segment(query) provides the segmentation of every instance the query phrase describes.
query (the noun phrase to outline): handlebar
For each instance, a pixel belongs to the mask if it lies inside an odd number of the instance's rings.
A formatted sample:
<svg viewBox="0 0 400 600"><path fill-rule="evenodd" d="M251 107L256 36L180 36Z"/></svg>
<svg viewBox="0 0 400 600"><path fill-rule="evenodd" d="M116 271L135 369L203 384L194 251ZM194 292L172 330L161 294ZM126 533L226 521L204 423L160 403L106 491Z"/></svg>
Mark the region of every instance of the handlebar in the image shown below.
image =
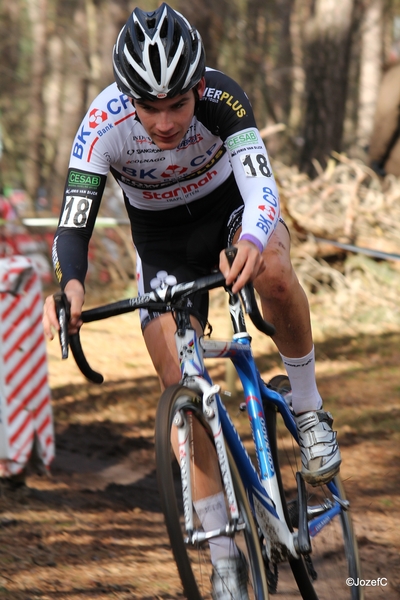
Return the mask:
<svg viewBox="0 0 400 600"><path fill-rule="evenodd" d="M127 313L143 308L154 311L163 312L173 309L185 309L183 301L186 297L196 292L201 293L224 286L228 293L233 294L226 285L224 276L219 271L190 282L182 283L157 289L139 296L130 298L83 311L81 317L84 323L92 322ZM86 378L94 383L101 384L104 380L103 376L91 368L82 349L79 333L68 335L68 324L70 313L69 300L64 292L57 292L54 297L60 328L59 336L63 359L68 358L68 344L78 367ZM252 284L246 284L239 293L246 313L256 328L263 333L270 336L275 334L275 327L263 319L257 304ZM230 248L226 251L228 260L232 264L237 248Z"/></svg>

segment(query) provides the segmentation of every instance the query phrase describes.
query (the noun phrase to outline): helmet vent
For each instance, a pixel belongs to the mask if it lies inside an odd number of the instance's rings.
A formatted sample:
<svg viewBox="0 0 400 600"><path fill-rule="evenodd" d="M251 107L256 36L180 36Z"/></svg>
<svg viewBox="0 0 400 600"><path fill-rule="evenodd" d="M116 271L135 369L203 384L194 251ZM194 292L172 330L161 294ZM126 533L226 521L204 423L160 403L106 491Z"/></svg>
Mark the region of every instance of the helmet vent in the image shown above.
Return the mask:
<svg viewBox="0 0 400 600"><path fill-rule="evenodd" d="M131 33L127 32L125 42L126 40L126 46L130 56L134 59L134 61L140 65L142 67L144 67L141 56L136 52L135 47L130 34ZM128 62L126 66L130 69L132 69ZM143 37L143 32L138 28L142 34ZM126 59L125 57L125 62L127 62Z"/></svg>
<svg viewBox="0 0 400 600"><path fill-rule="evenodd" d="M185 68L186 59L185 58L181 56L181 58L180 58L173 74L170 81L170 86L172 87L177 84L182 77L182 74Z"/></svg>
<svg viewBox="0 0 400 600"><path fill-rule="evenodd" d="M138 42L142 43L145 41L145 37L144 33L142 29L137 22L136 24L135 22L135 34L138 41ZM129 34L129 38L130 40L130 36Z"/></svg>
<svg viewBox="0 0 400 600"><path fill-rule="evenodd" d="M158 48L156 45L153 45L149 46L149 56L150 62L154 76L158 84L162 83L161 82L161 67L160 56Z"/></svg>
<svg viewBox="0 0 400 600"><path fill-rule="evenodd" d="M171 44L168 54L168 64L170 64L174 57L178 49L179 44L181 37L181 31L179 27L175 27ZM182 63L181 59L178 63Z"/></svg>
<svg viewBox="0 0 400 600"><path fill-rule="evenodd" d="M150 18L152 19L147 19L147 26L149 30L153 30L156 26L156 19L154 18Z"/></svg>
<svg viewBox="0 0 400 600"><path fill-rule="evenodd" d="M160 31L160 38L164 40L165 39L167 38L168 32L168 20L166 19L164 19Z"/></svg>

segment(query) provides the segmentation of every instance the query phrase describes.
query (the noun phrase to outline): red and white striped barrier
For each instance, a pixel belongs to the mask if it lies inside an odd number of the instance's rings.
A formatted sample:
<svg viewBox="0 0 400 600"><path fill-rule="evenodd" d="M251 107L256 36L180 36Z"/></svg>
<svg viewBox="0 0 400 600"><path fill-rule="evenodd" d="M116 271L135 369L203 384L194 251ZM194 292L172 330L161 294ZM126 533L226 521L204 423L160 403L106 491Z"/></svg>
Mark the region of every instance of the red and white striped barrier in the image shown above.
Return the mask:
<svg viewBox="0 0 400 600"><path fill-rule="evenodd" d="M36 436L37 449L44 465L48 467L54 457L54 433L47 365L46 347L42 324L42 293L40 279L29 258L21 256L14 256L0 259L0 476L8 476L21 472L28 462Z"/></svg>

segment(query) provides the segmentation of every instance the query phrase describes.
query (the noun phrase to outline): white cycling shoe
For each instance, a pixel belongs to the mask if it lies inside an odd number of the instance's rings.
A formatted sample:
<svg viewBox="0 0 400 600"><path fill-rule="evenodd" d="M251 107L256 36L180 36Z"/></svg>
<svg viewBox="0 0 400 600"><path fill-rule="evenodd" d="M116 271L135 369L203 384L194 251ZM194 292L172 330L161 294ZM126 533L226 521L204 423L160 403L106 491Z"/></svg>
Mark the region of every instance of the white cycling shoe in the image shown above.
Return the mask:
<svg viewBox="0 0 400 600"><path fill-rule="evenodd" d="M248 576L247 562L241 552L239 557L218 559L214 566L211 578L212 588L212 600L249 600L247 588Z"/></svg>
<svg viewBox="0 0 400 600"><path fill-rule="evenodd" d="M341 464L341 457L339 448L337 443L336 432L332 430L333 419L331 414L322 410L311 411L298 415L294 415L296 421L299 439L299 445L301 450L302 466L302 475L304 480L314 486L329 483L338 472Z"/></svg>

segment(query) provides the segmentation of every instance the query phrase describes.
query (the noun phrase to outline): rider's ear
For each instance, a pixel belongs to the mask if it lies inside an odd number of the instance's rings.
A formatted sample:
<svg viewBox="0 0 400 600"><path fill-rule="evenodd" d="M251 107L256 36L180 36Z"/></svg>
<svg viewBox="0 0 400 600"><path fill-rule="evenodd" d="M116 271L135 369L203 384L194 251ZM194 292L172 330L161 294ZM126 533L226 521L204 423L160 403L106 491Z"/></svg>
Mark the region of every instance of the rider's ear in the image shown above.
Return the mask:
<svg viewBox="0 0 400 600"><path fill-rule="evenodd" d="M201 99L204 94L206 86L205 80L204 76L199 82L196 87L199 99Z"/></svg>

